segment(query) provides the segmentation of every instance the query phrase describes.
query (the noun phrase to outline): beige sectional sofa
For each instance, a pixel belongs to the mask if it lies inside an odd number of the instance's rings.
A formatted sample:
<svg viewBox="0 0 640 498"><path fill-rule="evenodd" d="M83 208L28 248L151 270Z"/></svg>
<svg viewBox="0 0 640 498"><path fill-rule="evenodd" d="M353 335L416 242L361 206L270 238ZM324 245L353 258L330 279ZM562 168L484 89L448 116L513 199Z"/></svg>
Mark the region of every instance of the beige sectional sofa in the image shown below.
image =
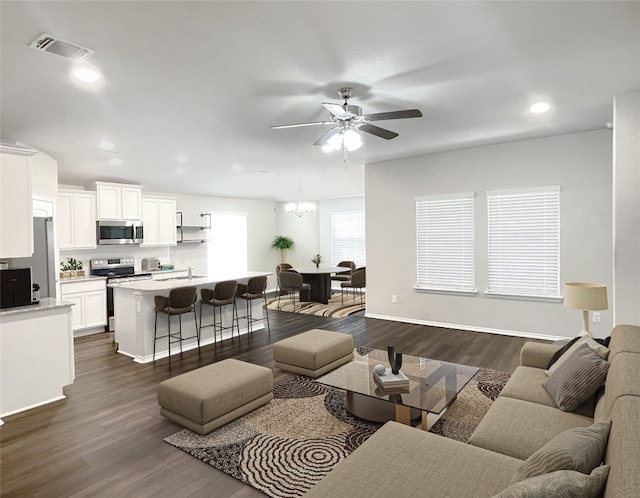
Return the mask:
<svg viewBox="0 0 640 498"><path fill-rule="evenodd" d="M474 433L468 444L459 442L393 422L388 422L352 454L309 490L308 497L344 496L351 490L359 496L380 497L491 497L508 488L516 472L527 458L565 430L578 427L588 427L597 422L612 420L604 460L610 469L602 497L609 498L640 498L640 326L619 325L613 330L609 347L609 366L605 386L593 399L572 412L561 411L541 384L547 377L544 371L553 355L561 346L528 342L521 351L521 363Z"/></svg>

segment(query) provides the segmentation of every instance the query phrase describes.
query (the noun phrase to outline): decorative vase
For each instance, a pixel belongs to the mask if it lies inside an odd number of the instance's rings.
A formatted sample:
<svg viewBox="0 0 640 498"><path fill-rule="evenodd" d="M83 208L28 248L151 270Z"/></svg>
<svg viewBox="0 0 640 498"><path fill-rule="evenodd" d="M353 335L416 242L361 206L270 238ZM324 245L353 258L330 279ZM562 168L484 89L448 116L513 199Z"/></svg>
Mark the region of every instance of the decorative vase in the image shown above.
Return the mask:
<svg viewBox="0 0 640 498"><path fill-rule="evenodd" d="M68 278L75 279L78 277L77 272L77 270L70 270L70 277Z"/></svg>
<svg viewBox="0 0 640 498"><path fill-rule="evenodd" d="M320 263L316 263L316 268L319 268Z"/></svg>
<svg viewBox="0 0 640 498"><path fill-rule="evenodd" d="M402 353L395 353L394 346L389 345L387 349L388 353L388 358L392 373L394 374L398 374L400 369L402 365Z"/></svg>

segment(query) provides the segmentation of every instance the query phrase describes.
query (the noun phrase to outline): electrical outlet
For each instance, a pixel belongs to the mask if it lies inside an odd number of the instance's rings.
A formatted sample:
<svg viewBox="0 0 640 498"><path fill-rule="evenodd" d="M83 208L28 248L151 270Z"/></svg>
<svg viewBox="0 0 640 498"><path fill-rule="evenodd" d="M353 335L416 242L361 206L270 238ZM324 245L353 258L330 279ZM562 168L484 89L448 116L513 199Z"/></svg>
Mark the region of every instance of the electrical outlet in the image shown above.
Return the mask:
<svg viewBox="0 0 640 498"><path fill-rule="evenodd" d="M392 304L397 304L398 302L398 297L397 295L393 295L392 294L391 299Z"/></svg>
<svg viewBox="0 0 640 498"><path fill-rule="evenodd" d="M601 313L599 312L593 312L592 317L593 324L594 323L600 323L601 321Z"/></svg>

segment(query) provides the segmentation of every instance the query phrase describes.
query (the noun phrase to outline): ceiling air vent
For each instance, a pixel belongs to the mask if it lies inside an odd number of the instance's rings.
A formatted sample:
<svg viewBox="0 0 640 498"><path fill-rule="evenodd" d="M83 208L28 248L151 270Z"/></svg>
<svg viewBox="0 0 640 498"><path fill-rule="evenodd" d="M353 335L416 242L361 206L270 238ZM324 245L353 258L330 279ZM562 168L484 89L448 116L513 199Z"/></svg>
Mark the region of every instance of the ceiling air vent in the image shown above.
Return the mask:
<svg viewBox="0 0 640 498"><path fill-rule="evenodd" d="M80 63L96 51L90 49L45 33L43 33L36 38L29 46L37 50L53 54Z"/></svg>

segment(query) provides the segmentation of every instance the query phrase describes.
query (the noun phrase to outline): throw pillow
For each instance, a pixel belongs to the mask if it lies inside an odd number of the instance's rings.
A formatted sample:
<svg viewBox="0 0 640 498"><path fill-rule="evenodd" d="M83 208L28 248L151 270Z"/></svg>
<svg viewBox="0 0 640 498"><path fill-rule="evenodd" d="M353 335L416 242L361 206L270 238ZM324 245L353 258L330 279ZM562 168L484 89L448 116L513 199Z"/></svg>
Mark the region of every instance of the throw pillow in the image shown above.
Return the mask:
<svg viewBox="0 0 640 498"><path fill-rule="evenodd" d="M566 350L564 354L557 359L547 370L545 374L549 375L565 361L569 358L572 353L583 344L587 344L592 349L604 360L608 359L609 349L591 337L587 336L580 338L576 341Z"/></svg>
<svg viewBox="0 0 640 498"><path fill-rule="evenodd" d="M576 471L566 470L557 471L547 474L535 476L511 485L493 498L596 498L600 496L605 486L609 471L609 466L605 465L596 468L589 476Z"/></svg>
<svg viewBox="0 0 640 498"><path fill-rule="evenodd" d="M554 354L550 360L547 366L547 371L551 368L553 364L557 362L559 358L567 352L569 348L573 346L576 342L584 336L579 336L574 338L557 351ZM597 343L605 347L605 348L609 348L609 345L611 337L609 336L603 339L599 338L594 339Z"/></svg>
<svg viewBox="0 0 640 498"><path fill-rule="evenodd" d="M555 370L551 374L542 384L544 388L554 400L561 411L573 411L595 393L600 386L605 382L609 366L609 363L600 358L587 344L582 344Z"/></svg>
<svg viewBox="0 0 640 498"><path fill-rule="evenodd" d="M582 337L576 337L570 341L557 351L554 354L550 360L547 366L547 370L549 370L553 364L557 362L560 357L566 353L568 349L574 345Z"/></svg>
<svg viewBox="0 0 640 498"><path fill-rule="evenodd" d="M579 427L566 430L555 437L524 461L514 475L512 482L517 482L535 476L559 470L572 470L588 474L603 461L611 425L611 420L596 423L588 427Z"/></svg>

